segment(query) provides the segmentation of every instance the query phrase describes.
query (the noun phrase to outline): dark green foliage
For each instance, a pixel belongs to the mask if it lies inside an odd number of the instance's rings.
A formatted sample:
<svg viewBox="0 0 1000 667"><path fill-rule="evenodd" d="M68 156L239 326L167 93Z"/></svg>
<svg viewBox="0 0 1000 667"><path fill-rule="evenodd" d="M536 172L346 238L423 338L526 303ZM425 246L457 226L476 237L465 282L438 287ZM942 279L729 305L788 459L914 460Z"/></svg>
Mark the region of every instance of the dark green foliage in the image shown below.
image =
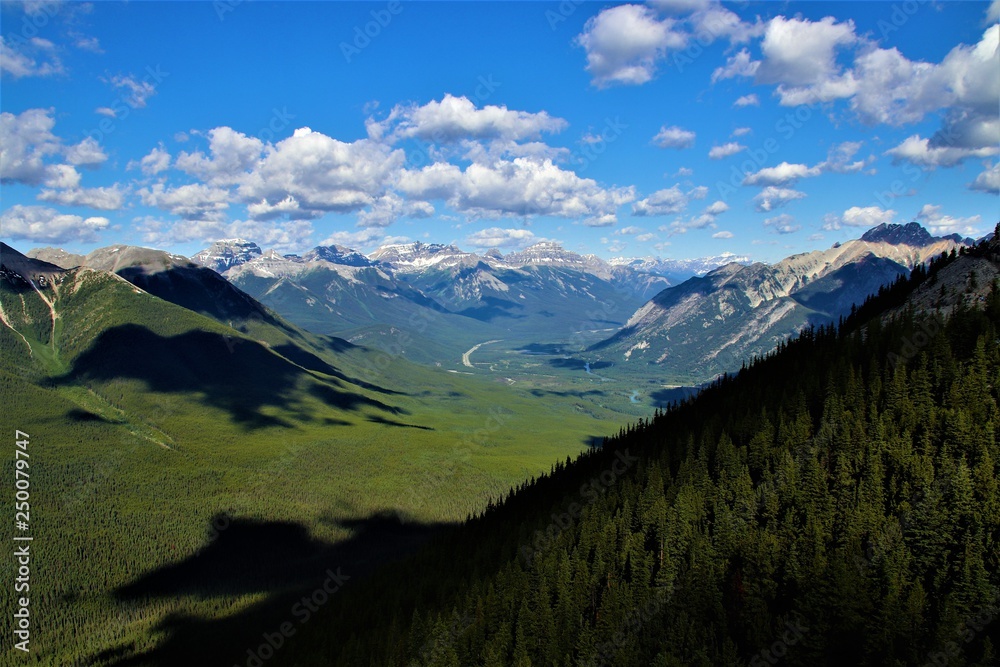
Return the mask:
<svg viewBox="0 0 1000 667"><path fill-rule="evenodd" d="M724 376L699 395L622 431L601 448L554 467L550 474L529 482L403 564L345 592L340 604L308 627L280 659L289 664L384 665L585 665L850 664L854 665L995 664L1000 608L1000 497L997 480L1000 457L1000 292L995 288L981 309L958 308L945 320L904 310L892 319L874 317L903 304L908 294L958 257L946 257L881 291L839 325L808 330L735 376Z"/></svg>

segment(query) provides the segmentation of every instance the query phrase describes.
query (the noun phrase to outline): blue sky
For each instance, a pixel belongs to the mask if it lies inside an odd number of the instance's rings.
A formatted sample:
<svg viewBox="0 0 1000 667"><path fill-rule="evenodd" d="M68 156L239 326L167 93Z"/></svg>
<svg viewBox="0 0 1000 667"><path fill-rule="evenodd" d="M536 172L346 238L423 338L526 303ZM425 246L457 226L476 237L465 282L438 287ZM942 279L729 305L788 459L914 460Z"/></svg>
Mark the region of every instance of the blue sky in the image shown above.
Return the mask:
<svg viewBox="0 0 1000 667"><path fill-rule="evenodd" d="M239 236L288 253L331 242L370 251L382 243L413 240L509 250L546 239L601 256L695 257L733 252L768 261L856 237L875 223L917 220L937 233L985 234L1000 220L1000 24L1000 2L719 2L672 0L644 4L487 2L276 3L224 0L180 3L146 2L114 3L2 2L0 97L0 237L20 249L53 244L81 252L112 243L140 244L190 255L214 239Z"/></svg>

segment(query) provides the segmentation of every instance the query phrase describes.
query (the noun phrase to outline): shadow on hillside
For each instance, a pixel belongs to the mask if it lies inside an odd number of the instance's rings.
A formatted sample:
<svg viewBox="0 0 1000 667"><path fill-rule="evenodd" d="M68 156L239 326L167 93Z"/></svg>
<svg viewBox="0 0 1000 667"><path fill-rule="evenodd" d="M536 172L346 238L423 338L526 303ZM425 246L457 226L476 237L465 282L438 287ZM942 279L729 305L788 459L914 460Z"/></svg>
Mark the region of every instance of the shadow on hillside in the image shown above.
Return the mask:
<svg viewBox="0 0 1000 667"><path fill-rule="evenodd" d="M184 561L158 568L115 592L118 604L129 606L149 601L187 597L205 599L247 594L264 594L266 599L224 618L201 618L178 613L165 617L154 630L163 636L153 650L138 655L131 644L123 644L89 657L87 664L100 663L118 666L159 665L246 664L248 649L260 646L264 633L274 633L286 621L297 631L319 610L338 604L337 586L350 584L372 573L377 567L413 552L447 524L404 523L395 515L385 514L338 523L354 532L350 539L332 544L312 538L304 526L289 522L264 522L242 519L220 522L221 514L210 524L219 527L204 548ZM273 664L282 664L279 652ZM312 599L310 604L303 603L303 597Z"/></svg>
<svg viewBox="0 0 1000 667"><path fill-rule="evenodd" d="M673 388L656 390L650 393L650 402L653 407L665 408L675 402L679 403L695 395L700 391L702 387L696 387L685 386Z"/></svg>
<svg viewBox="0 0 1000 667"><path fill-rule="evenodd" d="M436 430L432 427L413 424L409 424L388 419L378 415L371 415L367 417L367 421L378 424L395 427L416 429L423 430Z"/></svg>
<svg viewBox="0 0 1000 667"><path fill-rule="evenodd" d="M106 381L127 378L143 381L153 391L168 393L200 393L208 404L227 411L234 421L247 428L258 428L277 425L292 426L285 419L260 412L265 407L281 408L300 421L322 420L323 415L315 415L301 403L300 383L306 375L313 379L308 391L331 407L346 411L358 411L366 407L394 414L406 414L405 410L391 406L357 392L344 383L350 381L327 363L303 350L297 359L311 366L310 370L339 375L345 379L315 377L301 364L280 356L255 341L196 330L170 337L161 336L142 326L128 324L105 330L88 349L75 359L72 369L62 380L69 383L89 380Z"/></svg>
<svg viewBox="0 0 1000 667"><path fill-rule="evenodd" d="M557 358L548 360L548 364L556 368L574 370L585 371L587 367L587 361L583 359L573 358ZM593 371L613 367L615 363L607 361L590 362L590 369Z"/></svg>

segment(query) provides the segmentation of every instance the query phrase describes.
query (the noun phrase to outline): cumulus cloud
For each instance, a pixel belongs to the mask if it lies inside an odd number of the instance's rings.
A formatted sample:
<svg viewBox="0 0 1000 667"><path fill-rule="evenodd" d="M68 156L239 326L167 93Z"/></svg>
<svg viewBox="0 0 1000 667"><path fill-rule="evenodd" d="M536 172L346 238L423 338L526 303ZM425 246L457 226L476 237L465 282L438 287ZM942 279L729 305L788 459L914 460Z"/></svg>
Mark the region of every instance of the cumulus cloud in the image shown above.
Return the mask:
<svg viewBox="0 0 1000 667"><path fill-rule="evenodd" d="M762 212L768 212L786 205L790 202L807 197L805 193L793 189L773 186L767 186L757 195L753 199L757 211Z"/></svg>
<svg viewBox="0 0 1000 667"><path fill-rule="evenodd" d="M634 226L627 226L619 229L614 232L614 234L619 235L634 235L641 234L645 231L642 227Z"/></svg>
<svg viewBox="0 0 1000 667"><path fill-rule="evenodd" d="M641 217L660 216L679 213L685 210L689 202L689 197L681 191L677 184L670 188L657 191L648 197L635 202L632 207L632 215Z"/></svg>
<svg viewBox="0 0 1000 667"><path fill-rule="evenodd" d="M32 77L45 77L63 74L65 70L60 60L55 47L51 41L37 37L26 39L18 35L12 35L5 38L0 35L0 73L13 78Z"/></svg>
<svg viewBox="0 0 1000 667"><path fill-rule="evenodd" d="M37 185L43 182L49 174L45 159L49 156L56 154L60 151L60 141L52 132L55 123L51 109L29 109L18 115L7 112L0 113L0 182L15 182L30 185Z"/></svg>
<svg viewBox="0 0 1000 667"><path fill-rule="evenodd" d="M91 137L87 137L78 144L68 147L65 152L66 159L71 165L93 167L101 164L109 158L95 139Z"/></svg>
<svg viewBox="0 0 1000 667"><path fill-rule="evenodd" d="M752 93L739 97L732 105L737 108L751 106L759 106L760 102L758 96Z"/></svg>
<svg viewBox="0 0 1000 667"><path fill-rule="evenodd" d="M786 162L782 162L776 166L763 168L756 172L747 175L743 181L744 185L764 186L775 185L786 185L794 183L803 178L818 176L821 172L820 167L809 167L804 164L793 164Z"/></svg>
<svg viewBox="0 0 1000 667"><path fill-rule="evenodd" d="M686 130L677 126L663 126L660 130L653 138L654 144L662 148L683 149L693 146L696 135L693 131Z"/></svg>
<svg viewBox="0 0 1000 667"><path fill-rule="evenodd" d="M884 223L888 224L893 222L897 212L891 209L885 210L877 206L860 207L854 206L844 211L842 215L827 216L823 229L828 231L840 229L842 227L861 227L870 228Z"/></svg>
<svg viewBox="0 0 1000 667"><path fill-rule="evenodd" d="M402 167L405 158L402 150L393 150L384 144L366 139L345 143L308 128L299 128L293 135L267 148L263 157L250 169L257 140L235 132L212 136L228 136L226 153L218 153L213 149L211 161L195 153L183 162L178 155L178 166L202 173L214 183L238 183L237 193L243 201L255 203L254 215L261 216L263 212L274 212L277 207L301 217L317 217L329 211L344 213L356 211L373 204L377 197L383 195Z"/></svg>
<svg viewBox="0 0 1000 667"><path fill-rule="evenodd" d="M456 211L480 217L547 215L568 218L593 218L613 221L617 207L634 199L634 188L603 188L594 180L579 177L576 173L561 168L548 159L521 157L510 160L499 160L489 163L474 163L463 169L449 163L436 163L419 170L404 170L398 180L397 189L407 195L425 201L442 198Z"/></svg>
<svg viewBox="0 0 1000 667"><path fill-rule="evenodd" d="M712 159L722 159L736 154L746 149L747 147L737 142L730 142L719 146L715 146L710 150L708 155Z"/></svg>
<svg viewBox="0 0 1000 667"><path fill-rule="evenodd" d="M730 135L734 137L739 137L744 136L751 133L752 129L748 127L736 127Z"/></svg>
<svg viewBox="0 0 1000 667"><path fill-rule="evenodd" d="M816 21L778 16L768 22L761 48L763 58L755 73L756 83L778 84L778 92L783 104L803 104L849 96L854 90L854 81L850 73L843 73L836 60L837 50L857 42L853 22L838 23L832 16Z"/></svg>
<svg viewBox="0 0 1000 667"><path fill-rule="evenodd" d="M138 167L144 175L153 176L165 171L170 167L171 157L161 144L159 147L153 149L145 156L137 162L129 162L127 168L130 169Z"/></svg>
<svg viewBox="0 0 1000 667"><path fill-rule="evenodd" d="M230 203L230 193L227 189L201 184L189 184L176 187L168 187L161 183L157 183L137 191L143 204L159 208L184 219L219 222L224 219L225 212Z"/></svg>
<svg viewBox="0 0 1000 667"><path fill-rule="evenodd" d="M110 223L106 217L86 217L60 213L54 209L40 206L25 206L17 204L0 214L0 224L5 236L15 239L23 239L31 241L51 243L69 243L73 242L86 243L96 241L99 237L99 232L107 228Z"/></svg>
<svg viewBox="0 0 1000 667"><path fill-rule="evenodd" d="M1000 161L986 167L969 186L970 189L993 194L1000 194Z"/></svg>
<svg viewBox="0 0 1000 667"><path fill-rule="evenodd" d="M468 139L479 140L520 141L539 137L542 133L558 133L569 125L564 119L553 117L544 111L534 113L509 109L505 106L487 105L480 109L467 98L446 94L441 101L432 101L420 106L413 104L395 106L384 120L378 121L370 117L365 124L370 138L391 143L402 139L415 138L442 143L455 142Z"/></svg>
<svg viewBox="0 0 1000 667"><path fill-rule="evenodd" d="M175 164L176 168L199 178L212 185L218 186L239 184L245 181L251 170L259 165L264 145L260 139L248 136L229 127L224 126L211 129L208 133L209 143L209 156L200 151L190 153L182 151L177 157ZM155 151L145 157L150 159L150 166L155 166L163 162L163 153Z"/></svg>
<svg viewBox="0 0 1000 667"><path fill-rule="evenodd" d="M728 58L725 65L714 70L711 79L713 83L726 79L738 77L753 77L757 72L760 65L760 61L755 61L751 59L751 55L747 49L743 49L736 54Z"/></svg>
<svg viewBox="0 0 1000 667"><path fill-rule="evenodd" d="M614 84L637 85L650 81L655 73L657 59L661 58L670 49L681 49L687 45L687 37L683 32L674 29L676 22L672 19L659 19L653 10L645 6L628 4L606 9L588 20L583 31L577 38L577 43L586 50L587 69L595 86L604 87Z"/></svg>
<svg viewBox="0 0 1000 667"><path fill-rule="evenodd" d="M130 107L134 109L145 108L147 104L147 100L156 93L155 87L150 81L137 79L132 75L125 75L119 74L104 80L113 88L118 91L121 96L121 100Z"/></svg>
<svg viewBox="0 0 1000 667"><path fill-rule="evenodd" d="M81 206L101 210L119 210L124 204L124 192L116 185L109 187L88 188L72 187L62 190L44 189L38 194L37 200L69 206Z"/></svg>
<svg viewBox="0 0 1000 667"><path fill-rule="evenodd" d="M719 215L729 210L729 205L720 200L715 202L710 205L705 209L705 213L715 216Z"/></svg>
<svg viewBox="0 0 1000 667"><path fill-rule="evenodd" d="M1000 147L995 145L976 148L962 148L950 146L934 146L928 138L923 138L918 135L912 135L897 146L887 151L886 154L892 157L895 164L904 161L917 165L929 168L954 166L969 158L985 158L1000 154Z"/></svg>
<svg viewBox="0 0 1000 667"><path fill-rule="evenodd" d="M387 227L402 217L417 218L427 218L434 214L434 207L427 202L421 201L408 202L394 193L389 193L376 199L369 209L358 212L358 227Z"/></svg>
<svg viewBox="0 0 1000 667"><path fill-rule="evenodd" d="M955 233L976 236L980 231L978 226L981 221L981 215L962 218L942 214L940 205L925 204L916 216L933 235L946 235Z"/></svg>
<svg viewBox="0 0 1000 667"><path fill-rule="evenodd" d="M466 243L474 247L483 249L494 248L522 248L528 246L536 240L535 235L527 229L515 228L505 228L493 227L474 232L466 238Z"/></svg>
<svg viewBox="0 0 1000 667"><path fill-rule="evenodd" d="M788 214L781 214L776 216L765 219L763 223L765 227L769 228L772 233L784 235L796 232L801 229L801 225L796 224L794 217Z"/></svg>
<svg viewBox="0 0 1000 667"><path fill-rule="evenodd" d="M729 231L722 230L712 234L712 238L717 239L730 239L734 237L733 233Z"/></svg>

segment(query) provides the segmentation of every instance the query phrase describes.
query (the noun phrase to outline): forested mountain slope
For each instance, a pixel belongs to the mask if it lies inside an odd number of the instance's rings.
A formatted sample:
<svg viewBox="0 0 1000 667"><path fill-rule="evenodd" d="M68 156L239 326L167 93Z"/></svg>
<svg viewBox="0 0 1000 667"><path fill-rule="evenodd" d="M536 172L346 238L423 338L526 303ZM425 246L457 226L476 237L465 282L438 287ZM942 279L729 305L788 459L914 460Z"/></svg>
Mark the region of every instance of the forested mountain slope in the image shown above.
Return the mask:
<svg viewBox="0 0 1000 667"><path fill-rule="evenodd" d="M609 438L605 445L523 486L401 567L344 593L337 607L315 621L281 654L281 663L356 665L605 665L830 664L844 665L997 664L1000 570L1000 494L998 490L1000 418L1000 284L972 306L959 302L944 317L909 300L944 272L967 271L984 260L995 266L1000 254L996 241L942 259L883 290L837 326L810 329L736 375L723 377L697 397Z"/></svg>

